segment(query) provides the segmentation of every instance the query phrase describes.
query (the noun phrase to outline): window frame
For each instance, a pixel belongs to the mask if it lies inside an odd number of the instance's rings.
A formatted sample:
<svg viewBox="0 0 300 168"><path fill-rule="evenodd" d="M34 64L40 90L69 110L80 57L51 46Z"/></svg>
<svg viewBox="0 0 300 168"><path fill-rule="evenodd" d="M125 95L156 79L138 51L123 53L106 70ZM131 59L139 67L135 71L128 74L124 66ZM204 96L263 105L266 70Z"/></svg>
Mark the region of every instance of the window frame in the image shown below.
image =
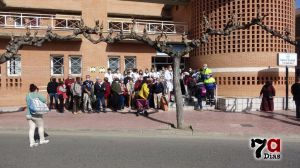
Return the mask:
<svg viewBox="0 0 300 168"><path fill-rule="evenodd" d="M65 68L64 65L64 55L50 55L50 68L51 76L64 76L64 71L65 73L64 68ZM53 67L54 69L53 60L54 57L61 57L63 59L62 70L62 74L54 74Z"/></svg>
<svg viewBox="0 0 300 168"><path fill-rule="evenodd" d="M126 64L126 59L134 59L134 65L133 69L137 67L137 57L135 56L125 56L124 59L124 69L125 71L127 69Z"/></svg>
<svg viewBox="0 0 300 168"><path fill-rule="evenodd" d="M22 68L21 55L17 55L16 57L12 57L10 60L7 61L7 76L10 77L18 77L22 75ZM11 64L11 59L12 59L14 58L19 58L19 64L20 68L18 69L20 69L18 74L11 74L11 68L10 70Z"/></svg>
<svg viewBox="0 0 300 168"><path fill-rule="evenodd" d="M82 56L80 55L70 55L69 58L69 74L73 76L82 76ZM73 58L80 58L80 73L78 74L73 74L72 72L72 68L71 59Z"/></svg>
<svg viewBox="0 0 300 168"><path fill-rule="evenodd" d="M110 66L110 59L113 58L117 58L118 60L118 67L117 67L120 71L120 60L121 62L120 56L112 55L113 56L108 56L108 62L107 60L108 65L109 66L107 67L111 69L113 73L115 72Z"/></svg>

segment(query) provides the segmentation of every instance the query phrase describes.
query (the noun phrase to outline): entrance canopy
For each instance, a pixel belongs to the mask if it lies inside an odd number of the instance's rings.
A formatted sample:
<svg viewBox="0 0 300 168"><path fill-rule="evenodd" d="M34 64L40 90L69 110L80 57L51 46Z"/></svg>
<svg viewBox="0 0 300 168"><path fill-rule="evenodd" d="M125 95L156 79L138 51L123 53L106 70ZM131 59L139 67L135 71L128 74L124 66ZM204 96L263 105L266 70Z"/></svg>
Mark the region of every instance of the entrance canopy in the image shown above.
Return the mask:
<svg viewBox="0 0 300 168"><path fill-rule="evenodd" d="M174 50L178 52L179 51L180 51L184 50L185 46L176 44L177 45L173 44L175 45L172 45ZM156 56L161 57L169 57L167 54L157 51ZM186 55L184 56L187 57L190 55L188 54Z"/></svg>

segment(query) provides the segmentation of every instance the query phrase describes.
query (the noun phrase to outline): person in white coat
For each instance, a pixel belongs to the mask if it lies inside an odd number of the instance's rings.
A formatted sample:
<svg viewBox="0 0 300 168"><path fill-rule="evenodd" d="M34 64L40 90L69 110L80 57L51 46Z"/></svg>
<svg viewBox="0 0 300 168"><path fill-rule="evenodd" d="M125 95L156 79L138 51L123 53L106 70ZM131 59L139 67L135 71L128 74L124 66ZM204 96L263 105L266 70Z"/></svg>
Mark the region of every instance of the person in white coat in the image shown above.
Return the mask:
<svg viewBox="0 0 300 168"><path fill-rule="evenodd" d="M164 78L166 83L166 91L167 99L170 100L170 94L173 90L173 71L171 66L168 67L168 69L167 67L164 74Z"/></svg>

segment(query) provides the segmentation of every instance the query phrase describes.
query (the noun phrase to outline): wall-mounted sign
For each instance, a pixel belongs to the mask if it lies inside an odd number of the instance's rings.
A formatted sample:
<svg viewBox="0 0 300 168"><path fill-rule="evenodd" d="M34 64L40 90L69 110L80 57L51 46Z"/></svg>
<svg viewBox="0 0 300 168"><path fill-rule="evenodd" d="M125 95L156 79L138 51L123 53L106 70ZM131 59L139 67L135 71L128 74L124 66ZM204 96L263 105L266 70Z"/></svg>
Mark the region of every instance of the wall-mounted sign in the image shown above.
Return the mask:
<svg viewBox="0 0 300 168"><path fill-rule="evenodd" d="M279 53L278 58L278 65L281 66L297 66L297 54L295 53Z"/></svg>
<svg viewBox="0 0 300 168"><path fill-rule="evenodd" d="M104 67L99 67L101 66L97 67L88 67L88 72L93 73L98 73L96 72L101 73L106 73L106 68Z"/></svg>

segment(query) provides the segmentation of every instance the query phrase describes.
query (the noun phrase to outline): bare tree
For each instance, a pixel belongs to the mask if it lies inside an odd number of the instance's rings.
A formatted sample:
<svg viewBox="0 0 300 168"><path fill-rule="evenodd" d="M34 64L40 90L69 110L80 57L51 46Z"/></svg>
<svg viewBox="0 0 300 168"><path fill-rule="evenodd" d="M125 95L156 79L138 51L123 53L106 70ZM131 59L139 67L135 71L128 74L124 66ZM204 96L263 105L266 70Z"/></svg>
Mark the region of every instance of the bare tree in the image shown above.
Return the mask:
<svg viewBox="0 0 300 168"><path fill-rule="evenodd" d="M168 54L173 60L174 74L173 72L176 107L177 126L178 130L184 128L183 119L183 103L180 82L180 61L182 57L199 47L204 43L208 43L209 37L215 35L226 36L230 36L231 32L239 30L244 30L256 25L260 27L267 32L295 46L300 47L298 43L290 37L290 33L286 28L285 33L282 34L276 30L274 30L263 24L263 19L268 15L261 15L260 10L258 10L256 17L246 24L241 24L234 14L231 17L223 29L213 29L207 17L203 16L204 24L204 30L200 39L188 40L186 34L182 34L182 44L186 47L180 51L176 51L171 44L167 43L167 35L163 32L153 40L148 35L146 30L144 30L143 34L139 34L134 30L135 20L133 20L133 24L130 33L119 32L117 33L111 30L108 32L103 32L104 26L97 21L95 22L95 26L92 28L85 25L82 19L77 29L75 29L71 35L65 36L61 36L55 33L53 33L51 28L48 28L45 35L40 37L37 36L38 32L36 30L32 36L28 28L26 35L18 37L12 36L10 41L6 48L6 52L0 56L0 65L11 58L16 56L18 52L22 47L27 45L32 46L40 47L44 42L48 42L56 40L71 40L75 38L79 35L83 35L87 39L94 44L97 44L102 42L109 43L114 43L128 39L134 39L143 43L161 52Z"/></svg>

